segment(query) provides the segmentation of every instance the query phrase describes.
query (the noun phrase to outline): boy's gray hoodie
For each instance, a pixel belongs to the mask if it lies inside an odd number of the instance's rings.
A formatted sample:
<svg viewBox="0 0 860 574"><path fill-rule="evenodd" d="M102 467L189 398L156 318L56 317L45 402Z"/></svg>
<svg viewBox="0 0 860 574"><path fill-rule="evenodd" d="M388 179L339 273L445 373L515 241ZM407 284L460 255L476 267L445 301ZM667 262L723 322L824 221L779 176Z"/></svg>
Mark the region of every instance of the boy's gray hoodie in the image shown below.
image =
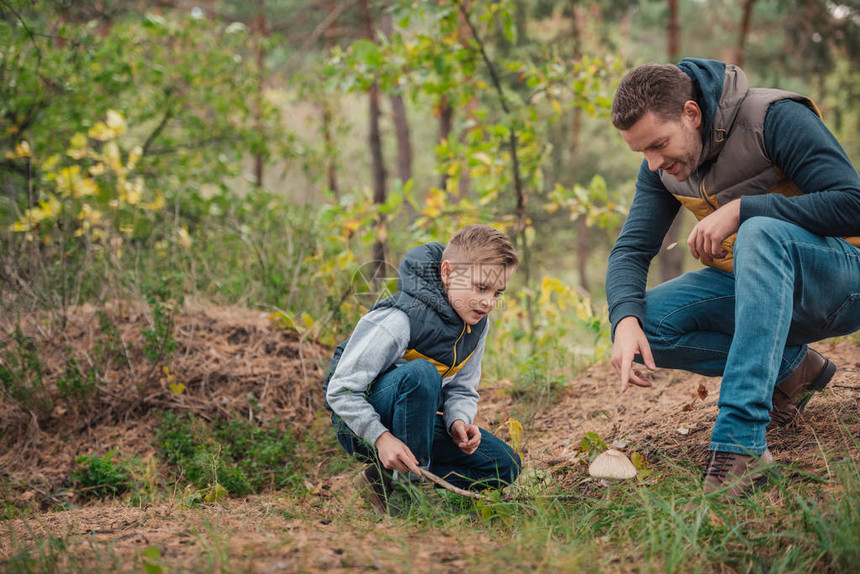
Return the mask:
<svg viewBox="0 0 860 574"><path fill-rule="evenodd" d="M437 243L419 245L408 252L399 268L398 281L399 292L376 306L360 320L349 339L341 345L342 353L327 384L326 402L357 436L372 444L388 429L382 423L378 414L365 398L365 394L372 381L391 367L406 363L404 355L418 336L425 345L448 339L464 330L474 330L479 337L474 348L464 355L470 357L455 374L442 378L443 416L447 429L457 419L473 424L479 397L477 390L481 372L481 363L487 332L486 318L470 329L462 321L448 302L440 277L441 256L444 246Z"/></svg>

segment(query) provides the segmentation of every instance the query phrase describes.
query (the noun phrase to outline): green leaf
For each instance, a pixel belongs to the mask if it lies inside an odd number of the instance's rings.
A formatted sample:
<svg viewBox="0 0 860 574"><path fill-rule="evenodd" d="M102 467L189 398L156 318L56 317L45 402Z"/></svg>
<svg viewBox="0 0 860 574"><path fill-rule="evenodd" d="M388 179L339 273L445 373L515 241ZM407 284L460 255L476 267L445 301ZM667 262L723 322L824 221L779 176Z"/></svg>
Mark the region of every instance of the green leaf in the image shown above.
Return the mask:
<svg viewBox="0 0 860 574"><path fill-rule="evenodd" d="M380 67L383 61L382 52L377 44L368 40L364 39L356 41L352 46L353 55L356 60L369 68L375 69Z"/></svg>

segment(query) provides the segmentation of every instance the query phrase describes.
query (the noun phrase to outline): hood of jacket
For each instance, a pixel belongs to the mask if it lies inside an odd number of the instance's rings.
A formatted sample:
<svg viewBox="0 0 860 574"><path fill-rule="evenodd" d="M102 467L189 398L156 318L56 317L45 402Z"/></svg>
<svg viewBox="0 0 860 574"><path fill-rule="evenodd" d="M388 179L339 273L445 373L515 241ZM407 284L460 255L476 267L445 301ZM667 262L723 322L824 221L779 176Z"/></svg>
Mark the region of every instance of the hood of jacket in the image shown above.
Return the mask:
<svg viewBox="0 0 860 574"><path fill-rule="evenodd" d="M702 111L703 119L702 134L703 148L699 163L699 167L716 159L726 140L739 109L749 89L748 79L745 74L739 67L712 60L686 58L676 65L692 79L696 92L697 101Z"/></svg>
<svg viewBox="0 0 860 574"><path fill-rule="evenodd" d="M407 252L400 263L397 282L399 290L422 302L437 313L447 324L461 326L463 321L449 303L441 278L441 269L442 256L445 246L439 243L431 242L414 247Z"/></svg>

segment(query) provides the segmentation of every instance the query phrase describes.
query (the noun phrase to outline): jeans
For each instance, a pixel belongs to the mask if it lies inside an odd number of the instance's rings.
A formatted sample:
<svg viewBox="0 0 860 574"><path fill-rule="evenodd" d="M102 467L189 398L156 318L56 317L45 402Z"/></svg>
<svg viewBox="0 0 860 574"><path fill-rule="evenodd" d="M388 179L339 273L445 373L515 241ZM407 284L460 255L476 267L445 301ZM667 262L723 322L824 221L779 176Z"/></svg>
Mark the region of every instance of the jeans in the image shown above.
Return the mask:
<svg viewBox="0 0 860 574"><path fill-rule="evenodd" d="M515 480L521 469L521 459L507 444L486 430L481 429L481 441L476 451L470 455L463 453L448 434L443 418L437 411L443 407L441 375L429 361L417 359L389 370L378 377L370 386L366 398L380 416L381 421L392 434L406 444L419 461L419 466L445 479L455 486L463 488L501 488L510 484ZM349 453L378 464L375 448L355 435L337 415L332 414L339 444Z"/></svg>
<svg viewBox="0 0 860 574"><path fill-rule="evenodd" d="M643 326L657 366L682 369L709 376L722 376L718 413L711 439L710 450L760 455L767 449L765 434L775 386L795 370L807 353L806 344L831 337L848 334L860 329L860 250L837 238L818 236L790 223L770 218L754 217L741 224L734 247L734 274L709 268L687 273L646 292L646 318Z"/></svg>

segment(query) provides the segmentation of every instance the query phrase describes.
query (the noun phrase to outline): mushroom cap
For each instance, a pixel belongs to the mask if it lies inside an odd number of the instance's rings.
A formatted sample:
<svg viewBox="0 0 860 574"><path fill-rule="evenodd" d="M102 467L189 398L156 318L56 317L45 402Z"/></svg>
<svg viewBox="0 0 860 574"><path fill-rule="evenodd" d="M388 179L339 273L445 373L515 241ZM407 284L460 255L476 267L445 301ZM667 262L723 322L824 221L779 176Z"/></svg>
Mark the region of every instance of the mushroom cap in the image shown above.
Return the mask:
<svg viewBox="0 0 860 574"><path fill-rule="evenodd" d="M609 449L597 456L589 467L589 473L592 477L608 479L629 479L635 477L638 471L626 455L615 449Z"/></svg>

